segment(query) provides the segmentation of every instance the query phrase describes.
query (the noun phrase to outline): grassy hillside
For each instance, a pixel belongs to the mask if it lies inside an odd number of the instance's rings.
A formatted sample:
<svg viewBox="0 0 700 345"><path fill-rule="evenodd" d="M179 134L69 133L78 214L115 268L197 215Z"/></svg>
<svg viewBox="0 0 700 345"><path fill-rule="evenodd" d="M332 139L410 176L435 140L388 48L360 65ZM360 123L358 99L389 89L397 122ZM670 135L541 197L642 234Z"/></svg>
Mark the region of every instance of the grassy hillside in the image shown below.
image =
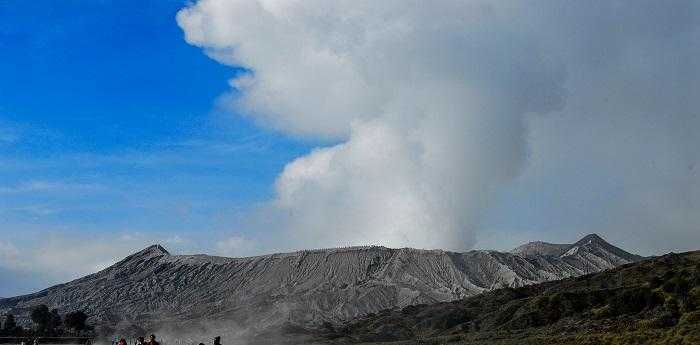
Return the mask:
<svg viewBox="0 0 700 345"><path fill-rule="evenodd" d="M436 344L443 343L490 344L700 344L700 251L679 254L670 254L595 274L513 289L503 289L454 302L412 306L401 309L385 310L340 327L327 326L322 332L322 338L335 342L383 342Z"/></svg>

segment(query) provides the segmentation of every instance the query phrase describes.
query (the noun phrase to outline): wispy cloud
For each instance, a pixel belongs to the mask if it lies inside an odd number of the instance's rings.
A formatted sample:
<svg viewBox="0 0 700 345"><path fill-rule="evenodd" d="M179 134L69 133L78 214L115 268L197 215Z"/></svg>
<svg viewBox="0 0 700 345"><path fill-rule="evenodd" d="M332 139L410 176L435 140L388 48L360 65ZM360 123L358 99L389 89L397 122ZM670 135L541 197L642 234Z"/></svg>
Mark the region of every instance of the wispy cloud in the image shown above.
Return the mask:
<svg viewBox="0 0 700 345"><path fill-rule="evenodd" d="M31 241L23 240L14 241L0 240L0 268L4 269L6 273L26 276L30 275L35 277L34 281L39 282L40 286L28 286L26 290L20 292L28 292L96 272L113 264L134 252L154 243L166 244L170 250L175 253L192 250L193 244L185 236L177 234L152 234L141 232L126 232L118 234L108 234L100 235L77 232L63 232L53 231L44 233L40 238L36 238ZM11 275L2 279L12 279Z"/></svg>
<svg viewBox="0 0 700 345"><path fill-rule="evenodd" d="M5 240L0 240L0 266L10 267L14 267L18 266L19 262L19 257L20 251L15 247L13 243Z"/></svg>
<svg viewBox="0 0 700 345"><path fill-rule="evenodd" d="M20 138L17 134L6 129L0 128L0 144L10 144L15 142Z"/></svg>
<svg viewBox="0 0 700 345"><path fill-rule="evenodd" d="M16 126L6 122L0 117L0 145L7 145L12 144L20 140L21 135L19 130Z"/></svg>
<svg viewBox="0 0 700 345"><path fill-rule="evenodd" d="M270 141L263 132L238 138L227 140L199 139L192 139L174 143L165 143L160 146L167 148L184 148L220 155L226 155L240 153L247 153L262 154L269 151L271 147Z"/></svg>
<svg viewBox="0 0 700 345"><path fill-rule="evenodd" d="M30 180L21 182L12 186L0 186L0 194L12 194L35 193L84 193L102 191L108 190L106 186L98 184L79 183L60 181L36 180Z"/></svg>
<svg viewBox="0 0 700 345"><path fill-rule="evenodd" d="M21 213L28 214L32 216L46 216L56 214L66 210L66 208L54 207L47 205L34 204L34 205L21 206L9 207L0 207L0 213Z"/></svg>
<svg viewBox="0 0 700 345"><path fill-rule="evenodd" d="M252 240L242 235L232 235L217 242L216 243L216 252L218 255L232 257L241 257L260 254L259 244Z"/></svg>

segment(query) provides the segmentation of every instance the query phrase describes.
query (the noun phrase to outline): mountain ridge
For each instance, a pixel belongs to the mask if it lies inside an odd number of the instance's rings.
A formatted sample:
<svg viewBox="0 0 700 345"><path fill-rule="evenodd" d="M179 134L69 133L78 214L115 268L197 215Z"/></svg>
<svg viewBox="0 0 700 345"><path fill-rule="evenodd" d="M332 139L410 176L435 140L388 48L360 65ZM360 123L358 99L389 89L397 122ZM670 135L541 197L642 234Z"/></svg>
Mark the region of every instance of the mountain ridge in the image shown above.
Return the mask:
<svg viewBox="0 0 700 345"><path fill-rule="evenodd" d="M310 339L320 339L324 343L423 344L588 344L700 344L700 250L682 253L671 253L620 266L601 272L515 288L506 288L487 292L479 296L453 301L384 310L376 314L358 318L341 325L310 330Z"/></svg>
<svg viewBox="0 0 700 345"><path fill-rule="evenodd" d="M511 250L510 252L516 254L528 256L535 255L541 255L558 256L564 253L572 244L556 244L547 242L539 241L532 241L519 246Z"/></svg>
<svg viewBox="0 0 700 345"><path fill-rule="evenodd" d="M232 258L204 255L171 255L162 245L152 245L99 272L28 295L0 299L0 312L11 312L25 319L32 306L46 304L63 312L81 309L91 315L91 322L111 327L126 328L133 326L151 328L164 324L190 323L207 320L229 320L231 324L249 328L254 332L288 323L305 326L340 322L387 308L455 300L503 287L515 287L596 272L630 262L637 257L617 255L628 253L600 239L579 244L576 253L563 257L541 255L527 256L505 252L478 250L464 252L371 246L308 250L238 258Z"/></svg>

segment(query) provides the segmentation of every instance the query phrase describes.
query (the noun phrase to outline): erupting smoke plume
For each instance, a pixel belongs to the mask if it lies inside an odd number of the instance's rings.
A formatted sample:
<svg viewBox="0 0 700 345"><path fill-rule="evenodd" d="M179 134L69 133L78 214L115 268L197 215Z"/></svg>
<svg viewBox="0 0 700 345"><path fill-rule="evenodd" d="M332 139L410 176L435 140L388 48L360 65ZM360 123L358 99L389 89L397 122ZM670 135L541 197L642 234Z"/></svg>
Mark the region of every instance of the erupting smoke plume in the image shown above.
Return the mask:
<svg viewBox="0 0 700 345"><path fill-rule="evenodd" d="M679 42L698 42L697 11L678 17L665 14L693 6L677 2L653 9L654 3L577 4L556 2L464 1L256 1L202 0L181 11L176 17L189 43L203 47L209 56L225 64L247 67L251 72L232 80L234 108L264 125L295 136L330 139L338 144L318 149L288 164L276 182L276 197L265 211L284 233L284 245L292 248L365 244L463 250L471 247L492 198L520 175L547 176L549 161L563 158L569 135L604 128L579 143L580 136L571 136L578 148L604 143L619 151L618 164L632 170L644 164L634 151L658 154L700 142L695 135L677 136L688 128L698 129L698 100L685 96L697 89L698 65L688 56L697 56L699 45L685 46ZM693 210L700 194L696 174L677 169L676 163L697 162L698 153L690 151L669 166L670 175L688 179L689 193L677 210ZM660 131L651 131L646 139L632 134L624 145L618 145L618 134L660 123ZM572 149L571 155L581 161L607 162L607 155ZM627 195L619 195L611 207L622 210L630 206ZM638 173L641 181L654 181L658 172ZM609 167L611 177L626 173ZM577 183L591 183L584 177Z"/></svg>

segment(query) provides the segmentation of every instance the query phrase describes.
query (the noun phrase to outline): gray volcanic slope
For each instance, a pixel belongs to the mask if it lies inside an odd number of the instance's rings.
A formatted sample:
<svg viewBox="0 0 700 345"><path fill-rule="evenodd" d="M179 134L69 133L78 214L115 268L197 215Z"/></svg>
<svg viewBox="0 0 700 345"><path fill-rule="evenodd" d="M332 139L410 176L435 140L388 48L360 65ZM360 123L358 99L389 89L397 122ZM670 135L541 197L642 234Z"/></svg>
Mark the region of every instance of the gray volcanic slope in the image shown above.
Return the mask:
<svg viewBox="0 0 700 345"><path fill-rule="evenodd" d="M133 324L146 328L166 324L182 324L210 320L224 320L232 325L260 329L288 324L312 327L324 321L339 322L387 308L457 299L502 287L514 287L600 271L641 259L609 244L596 235L588 235L576 243L562 247L537 243L523 254L476 250L460 253L439 250L393 249L375 246L317 250L242 258L228 258L203 255L171 255L159 244L149 247L100 272L29 295L0 299L0 313L11 312L25 318L32 306L46 304L63 312L81 309L90 314L92 323L125 329ZM537 254L538 247L544 248L545 253ZM550 249L557 248L554 256Z"/></svg>

